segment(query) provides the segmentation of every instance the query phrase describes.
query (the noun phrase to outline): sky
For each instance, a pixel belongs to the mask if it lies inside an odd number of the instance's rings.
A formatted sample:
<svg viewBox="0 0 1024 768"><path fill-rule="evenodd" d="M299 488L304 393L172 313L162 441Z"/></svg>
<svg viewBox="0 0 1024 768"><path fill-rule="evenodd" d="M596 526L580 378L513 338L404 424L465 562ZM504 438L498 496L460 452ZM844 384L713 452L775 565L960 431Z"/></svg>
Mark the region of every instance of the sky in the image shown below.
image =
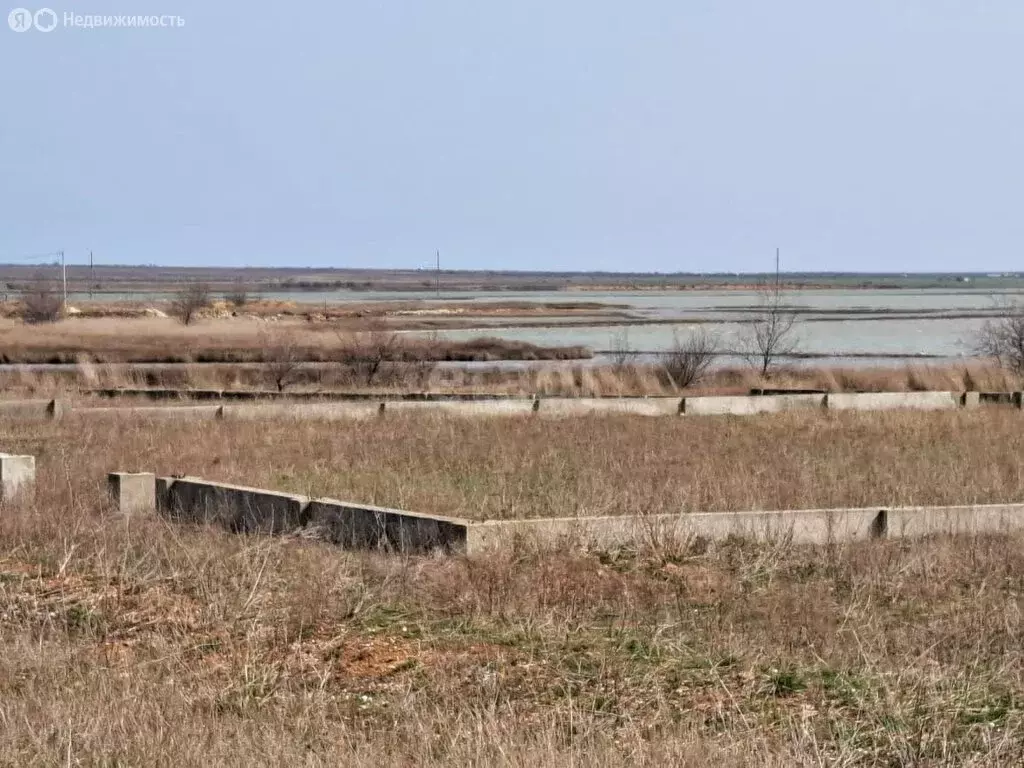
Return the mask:
<svg viewBox="0 0 1024 768"><path fill-rule="evenodd" d="M419 268L432 266L436 248L446 269L738 272L770 270L778 246L785 271L1024 271L1024 4L1018 0L655 0L342 0L281 4L229 0L97 1L52 7L61 23L51 32L10 30L0 12L0 262L23 261L60 249L77 264L93 249L97 263ZM184 26L81 28L63 26L63 15L175 15Z"/></svg>

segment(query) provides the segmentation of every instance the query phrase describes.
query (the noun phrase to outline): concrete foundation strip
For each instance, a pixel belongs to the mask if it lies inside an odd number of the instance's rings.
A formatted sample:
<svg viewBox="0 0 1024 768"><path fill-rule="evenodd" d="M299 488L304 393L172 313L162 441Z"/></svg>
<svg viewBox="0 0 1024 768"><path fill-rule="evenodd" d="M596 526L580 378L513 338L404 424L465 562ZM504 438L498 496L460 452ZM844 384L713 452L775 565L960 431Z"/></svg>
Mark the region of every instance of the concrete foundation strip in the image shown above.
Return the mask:
<svg viewBox="0 0 1024 768"><path fill-rule="evenodd" d="M393 413L426 412L468 416L508 416L536 414L552 417L567 417L598 413L619 413L652 416L750 415L800 410L873 411L896 410L940 410L971 409L983 406L1024 407L1024 392L890 392L886 393L821 393L686 397L633 397L551 398L439 396L430 397L358 398L336 401L267 402L254 404L71 407L67 402L59 400L34 400L0 401L0 419L23 420L57 419L70 415L76 417L134 417L165 420L245 420L276 419L339 420L360 419Z"/></svg>
<svg viewBox="0 0 1024 768"><path fill-rule="evenodd" d="M279 534L304 532L350 549L371 549L408 553L441 552L477 555L519 543L544 548L567 545L607 548L646 542L703 540L716 541L732 537L819 545L885 538L914 537L942 533L972 534L1003 533L1024 530L1024 504L969 505L948 507L862 508L702 513L483 521L451 518L332 499L315 499L293 494L209 481L192 477L158 477L144 473L113 473L108 480L115 505L125 514L158 511L172 520L216 524L239 533Z"/></svg>

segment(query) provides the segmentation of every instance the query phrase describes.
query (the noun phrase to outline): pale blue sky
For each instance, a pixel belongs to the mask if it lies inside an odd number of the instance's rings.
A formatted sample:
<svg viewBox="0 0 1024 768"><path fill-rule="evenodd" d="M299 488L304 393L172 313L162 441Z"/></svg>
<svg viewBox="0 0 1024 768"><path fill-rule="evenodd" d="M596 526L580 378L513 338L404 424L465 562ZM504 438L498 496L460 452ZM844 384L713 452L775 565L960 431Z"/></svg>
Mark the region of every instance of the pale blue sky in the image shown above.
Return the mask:
<svg viewBox="0 0 1024 768"><path fill-rule="evenodd" d="M177 14L186 26L163 29L57 29L49 33L0 31L0 258L62 248L77 262L92 248L103 263L414 267L430 264L438 247L448 268L746 271L767 269L779 245L786 269L871 271L1024 270L1024 3L1019 0L514 0L342 0L284 4L203 0L96 2L51 7L80 14Z"/></svg>

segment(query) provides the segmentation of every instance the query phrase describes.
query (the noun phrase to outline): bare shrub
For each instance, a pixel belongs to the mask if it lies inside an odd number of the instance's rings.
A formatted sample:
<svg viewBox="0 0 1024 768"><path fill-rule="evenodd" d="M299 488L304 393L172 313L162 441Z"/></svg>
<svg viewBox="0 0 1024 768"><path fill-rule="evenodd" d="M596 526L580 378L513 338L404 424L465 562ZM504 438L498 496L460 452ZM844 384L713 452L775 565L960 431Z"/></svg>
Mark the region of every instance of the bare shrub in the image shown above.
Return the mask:
<svg viewBox="0 0 1024 768"><path fill-rule="evenodd" d="M348 366L355 377L367 386L372 385L378 378L387 362L397 360L400 356L398 348L399 335L376 323L370 326L368 330L354 333L338 333L339 349L335 356L338 362Z"/></svg>
<svg viewBox="0 0 1024 768"><path fill-rule="evenodd" d="M1003 367L1017 374L1024 374L1024 307L1016 303L1003 305L1003 313L998 317L986 321L976 335L974 341L974 351L979 355L995 359Z"/></svg>
<svg viewBox="0 0 1024 768"><path fill-rule="evenodd" d="M629 330L627 326L613 333L611 337L610 348L610 355L613 367L617 370L622 371L628 366L633 357L629 337Z"/></svg>
<svg viewBox="0 0 1024 768"><path fill-rule="evenodd" d="M711 367L718 352L719 342L717 337L702 327L683 338L675 334L672 347L660 355L660 364L675 388L683 389L693 386L701 380Z"/></svg>
<svg viewBox="0 0 1024 768"><path fill-rule="evenodd" d="M284 333L267 336L263 356L267 372L278 392L283 392L287 386L297 380L303 368L303 355L294 335L290 333Z"/></svg>
<svg viewBox="0 0 1024 768"><path fill-rule="evenodd" d="M27 323L33 324L54 322L60 318L63 307L63 300L56 282L41 274L37 274L22 294L23 309L22 318Z"/></svg>
<svg viewBox="0 0 1024 768"><path fill-rule="evenodd" d="M177 319L184 325L189 325L196 317L199 311L206 308L210 305L210 290L207 284L199 282L192 282L182 287L175 295L170 307L170 314Z"/></svg>
<svg viewBox="0 0 1024 768"><path fill-rule="evenodd" d="M237 308L245 307L249 300L249 295L247 285L243 279L237 279L230 291L225 294L225 300Z"/></svg>

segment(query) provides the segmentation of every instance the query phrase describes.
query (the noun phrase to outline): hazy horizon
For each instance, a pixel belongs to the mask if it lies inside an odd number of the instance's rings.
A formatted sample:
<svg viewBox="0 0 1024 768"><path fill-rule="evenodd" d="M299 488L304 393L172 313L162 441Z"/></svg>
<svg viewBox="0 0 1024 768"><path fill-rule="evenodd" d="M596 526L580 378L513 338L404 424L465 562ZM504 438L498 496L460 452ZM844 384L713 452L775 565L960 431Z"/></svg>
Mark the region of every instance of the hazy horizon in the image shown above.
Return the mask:
<svg viewBox="0 0 1024 768"><path fill-rule="evenodd" d="M103 264L429 269L439 247L444 269L645 273L762 274L773 267L775 247L782 247L782 271L883 274L1014 272L1024 251L1024 159L1018 134L1024 111L1017 75L1024 67L1024 5L1006 0L976 4L873 0L840 6L803 0L620 4L603 0L490 4L442 0L426 5L312 2L297 10L192 0L97 2L75 14L176 14L185 26L143 29L63 28L17 32L0 25L0 76L6 112L0 123L0 262L25 263L29 254L65 250L69 264L87 263L90 248Z"/></svg>

